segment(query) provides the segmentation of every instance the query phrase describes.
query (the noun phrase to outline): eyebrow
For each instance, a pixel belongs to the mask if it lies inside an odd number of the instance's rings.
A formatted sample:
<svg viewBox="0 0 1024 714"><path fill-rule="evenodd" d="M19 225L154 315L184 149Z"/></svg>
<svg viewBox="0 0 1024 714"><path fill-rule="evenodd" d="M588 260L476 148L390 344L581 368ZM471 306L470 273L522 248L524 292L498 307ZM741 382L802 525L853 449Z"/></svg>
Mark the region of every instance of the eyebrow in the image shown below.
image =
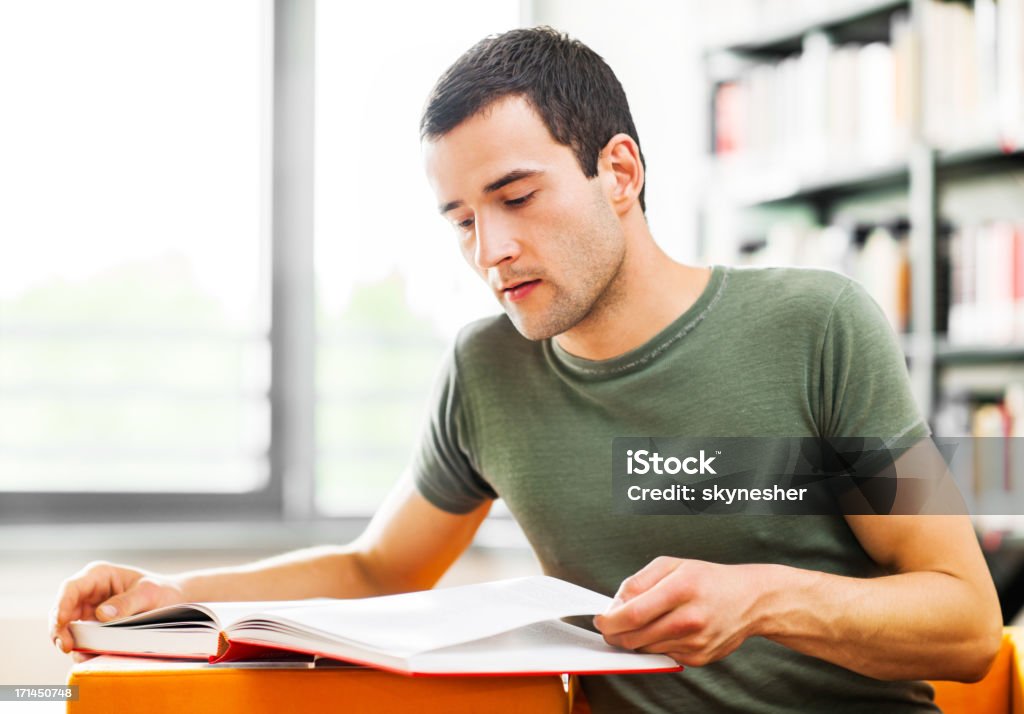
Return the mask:
<svg viewBox="0 0 1024 714"><path fill-rule="evenodd" d="M530 169L515 169L505 174L496 180L486 185L483 189L483 193L488 194L494 193L507 185L520 180L543 174L544 170ZM439 206L439 212L443 215L450 211L463 205L465 201L459 200L455 200Z"/></svg>

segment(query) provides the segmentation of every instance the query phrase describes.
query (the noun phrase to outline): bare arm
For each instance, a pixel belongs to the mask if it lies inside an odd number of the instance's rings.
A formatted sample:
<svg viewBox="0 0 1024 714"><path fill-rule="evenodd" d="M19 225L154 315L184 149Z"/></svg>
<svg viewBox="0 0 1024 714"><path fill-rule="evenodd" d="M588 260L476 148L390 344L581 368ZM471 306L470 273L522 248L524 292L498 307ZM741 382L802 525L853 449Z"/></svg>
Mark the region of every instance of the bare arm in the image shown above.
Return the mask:
<svg viewBox="0 0 1024 714"><path fill-rule="evenodd" d="M421 496L409 476L399 482L376 513L364 533L351 544L343 546L320 546L299 550L241 566L198 570L170 576L104 562L93 563L63 582L50 617L50 635L64 652L75 645L67 626L74 619L94 617L104 621L174 603L192 601L296 599L311 597L358 597L430 588L470 544L477 529L489 510L489 502L468 514L456 515L438 509ZM106 604L118 609L111 614L97 608Z"/></svg>
<svg viewBox="0 0 1024 714"><path fill-rule="evenodd" d="M630 648L670 654L683 664L699 666L729 655L748 637L761 636L860 673L880 679L944 679L976 681L985 675L999 648L1002 624L997 596L967 516L850 516L846 519L868 554L891 574L865 580L771 564L728 565L660 557L623 583L617 596L619 603L594 621L610 643Z"/></svg>
<svg viewBox="0 0 1024 714"><path fill-rule="evenodd" d="M776 571L774 586L766 591L761 630L764 636L808 654L828 660L867 675L883 679L946 679L974 681L985 675L1000 645L1002 621L997 595L967 516L847 516L847 520L866 551L892 575L871 579L848 578L792 569Z"/></svg>
<svg viewBox="0 0 1024 714"><path fill-rule="evenodd" d="M291 599L311 597L362 597L431 588L468 546L490 507L489 503L468 514L458 515L440 510L421 496L410 479L403 479L387 497L362 535L350 544L342 546L321 546L295 551L239 567L194 571L178 577L188 601Z"/></svg>

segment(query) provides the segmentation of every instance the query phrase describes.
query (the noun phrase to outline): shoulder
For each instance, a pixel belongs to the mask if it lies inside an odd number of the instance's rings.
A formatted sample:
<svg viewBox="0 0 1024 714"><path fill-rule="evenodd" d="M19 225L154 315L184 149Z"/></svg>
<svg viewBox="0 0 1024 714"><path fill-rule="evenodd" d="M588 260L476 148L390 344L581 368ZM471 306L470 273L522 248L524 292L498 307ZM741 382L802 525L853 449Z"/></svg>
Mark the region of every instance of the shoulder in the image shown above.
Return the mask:
<svg viewBox="0 0 1024 714"><path fill-rule="evenodd" d="M729 272L729 279L732 284L733 291L762 301L767 300L771 302L788 302L817 307L824 305L829 308L846 292L856 285L855 281L845 275L825 269L798 267L730 267Z"/></svg>
<svg viewBox="0 0 1024 714"><path fill-rule="evenodd" d="M798 267L729 267L727 293L734 308L746 316L754 316L765 324L792 330L802 324L816 332L826 328L835 311L853 296L867 299L862 287L849 277L830 270Z"/></svg>

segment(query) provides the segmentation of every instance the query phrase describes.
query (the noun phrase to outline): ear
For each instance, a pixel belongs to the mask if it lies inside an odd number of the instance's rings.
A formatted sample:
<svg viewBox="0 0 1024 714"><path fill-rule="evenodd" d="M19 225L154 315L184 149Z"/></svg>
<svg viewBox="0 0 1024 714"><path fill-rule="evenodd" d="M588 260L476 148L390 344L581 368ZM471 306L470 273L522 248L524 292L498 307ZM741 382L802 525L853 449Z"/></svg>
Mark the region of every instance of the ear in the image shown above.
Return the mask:
<svg viewBox="0 0 1024 714"><path fill-rule="evenodd" d="M601 151L598 162L599 175L602 176L608 200L618 215L623 215L638 205L639 195L645 180L644 168L640 158L639 148L633 138L623 132L613 136Z"/></svg>

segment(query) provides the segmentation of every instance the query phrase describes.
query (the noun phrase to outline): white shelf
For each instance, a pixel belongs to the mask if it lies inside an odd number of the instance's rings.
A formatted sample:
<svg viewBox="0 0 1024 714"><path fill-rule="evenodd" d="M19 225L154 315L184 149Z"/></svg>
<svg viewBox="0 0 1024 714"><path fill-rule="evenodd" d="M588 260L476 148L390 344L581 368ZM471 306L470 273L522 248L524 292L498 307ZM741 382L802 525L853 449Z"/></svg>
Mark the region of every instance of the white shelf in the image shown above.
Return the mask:
<svg viewBox="0 0 1024 714"><path fill-rule="evenodd" d="M787 19L754 34L729 38L705 49L705 55L727 52L732 53L754 53L768 51L776 47L799 43L804 36L812 32L832 29L853 23L875 15L886 14L901 8L909 8L910 4L909 0L871 0L867 1L841 3L837 2L820 3L826 9L819 14L791 19Z"/></svg>

